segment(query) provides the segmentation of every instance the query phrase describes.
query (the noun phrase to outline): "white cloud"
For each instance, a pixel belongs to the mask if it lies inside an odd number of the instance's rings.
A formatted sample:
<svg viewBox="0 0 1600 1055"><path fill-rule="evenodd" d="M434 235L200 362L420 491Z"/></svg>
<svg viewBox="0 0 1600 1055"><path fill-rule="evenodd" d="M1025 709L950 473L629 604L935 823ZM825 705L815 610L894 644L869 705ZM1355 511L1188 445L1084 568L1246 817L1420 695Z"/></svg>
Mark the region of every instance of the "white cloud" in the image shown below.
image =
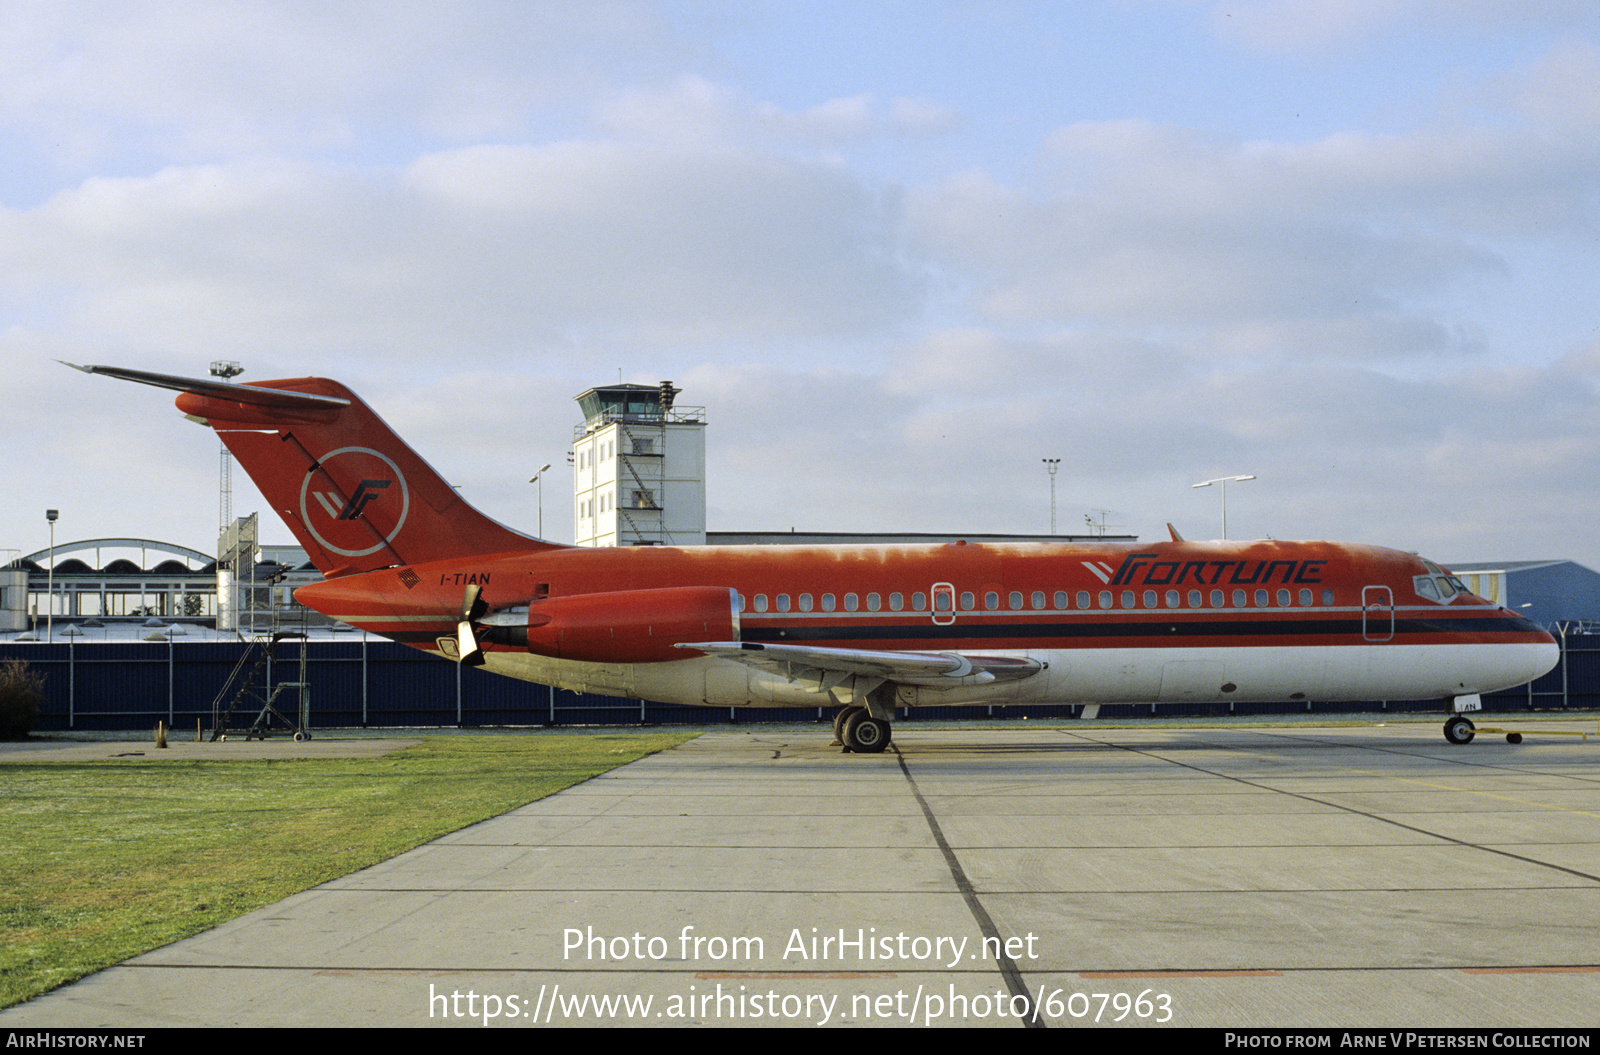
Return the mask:
<svg viewBox="0 0 1600 1055"><path fill-rule="evenodd" d="M651 75L678 58L679 46L656 5L642 0L594 0L578 6L553 0L484 0L468 4L393 4L356 0L336 5L250 0L214 5L131 0L124 3L11 5L0 41L0 96L15 169L41 165L66 174L86 174L101 166L124 171L146 167L151 156L185 165L292 154L392 161L398 143L446 144L525 132L540 114L581 103L611 90L590 61L598 52L610 63Z"/></svg>
<svg viewBox="0 0 1600 1055"><path fill-rule="evenodd" d="M1510 73L1496 85L1511 103L1543 126L1570 135L1600 129L1600 94L1595 91L1596 84L1600 84L1600 48L1590 41L1570 40L1557 44L1527 67Z"/></svg>
<svg viewBox="0 0 1600 1055"><path fill-rule="evenodd" d="M926 99L895 97L886 103L871 93L831 98L799 110L786 109L775 103L754 100L729 86L698 76L683 76L670 83L635 87L596 104L595 117L601 126L622 137L653 142L794 144L813 149L837 148L873 139L917 138L945 132L958 123L952 110Z"/></svg>
<svg viewBox="0 0 1600 1055"><path fill-rule="evenodd" d="M1592 7L1583 0L1227 0L1213 4L1208 14L1209 24L1219 37L1252 48L1275 52L1304 53L1367 43L1399 31L1423 31L1432 34L1524 29L1533 25L1567 28L1585 25L1592 17Z"/></svg>
<svg viewBox="0 0 1600 1055"><path fill-rule="evenodd" d="M757 152L647 149L600 143L565 143L542 146L475 147L420 157L400 175L292 162L169 168L146 178L94 179L33 209L0 212L0 264L11 279L1 298L26 316L42 313L140 350L206 348L223 339L260 353L277 346L392 357L395 348L431 346L468 354L558 341L577 329L618 343L816 336L890 326L917 309L917 284L899 258L897 205L837 168Z"/></svg>
<svg viewBox="0 0 1600 1055"><path fill-rule="evenodd" d="M973 306L990 319L1065 325L1211 326L1236 335L1202 342L1214 351L1275 330L1318 334L1314 353L1362 357L1396 355L1398 338L1414 341L1416 354L1472 344L1473 325L1432 317L1434 301L1489 277L1514 277L1522 249L1585 241L1595 225L1593 187L1600 161L1591 144L1528 131L1431 130L1408 136L1335 135L1307 144L1227 141L1140 121L1082 122L1057 131L1046 146L1047 174L1030 186L1010 187L981 172L967 172L912 192L909 215L929 254L969 279ZM1329 342L1365 334L1378 341Z"/></svg>

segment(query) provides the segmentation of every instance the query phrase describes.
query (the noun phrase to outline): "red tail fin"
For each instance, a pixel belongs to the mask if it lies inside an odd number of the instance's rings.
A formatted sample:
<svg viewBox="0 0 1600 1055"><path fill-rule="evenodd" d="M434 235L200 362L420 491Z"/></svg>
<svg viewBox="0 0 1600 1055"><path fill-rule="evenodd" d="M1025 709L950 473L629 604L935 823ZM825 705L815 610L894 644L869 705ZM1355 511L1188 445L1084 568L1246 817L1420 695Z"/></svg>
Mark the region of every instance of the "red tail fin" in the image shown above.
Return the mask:
<svg viewBox="0 0 1600 1055"><path fill-rule="evenodd" d="M79 369L182 391L175 403L182 412L212 427L305 548L315 565L328 577L438 559L543 548L550 545L502 526L471 507L366 405L340 383L318 377L233 384L97 366Z"/></svg>

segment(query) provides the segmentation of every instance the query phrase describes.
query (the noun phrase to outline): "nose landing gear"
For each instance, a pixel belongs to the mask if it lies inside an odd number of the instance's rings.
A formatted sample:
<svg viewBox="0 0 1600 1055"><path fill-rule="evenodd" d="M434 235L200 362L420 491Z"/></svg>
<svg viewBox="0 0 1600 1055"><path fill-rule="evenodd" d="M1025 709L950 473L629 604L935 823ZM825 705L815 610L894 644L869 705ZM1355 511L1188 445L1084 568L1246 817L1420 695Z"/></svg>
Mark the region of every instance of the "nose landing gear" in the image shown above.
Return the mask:
<svg viewBox="0 0 1600 1055"><path fill-rule="evenodd" d="M1457 714L1448 719L1444 725L1444 737L1452 744L1464 745L1471 742L1475 735L1475 727L1473 722L1464 716Z"/></svg>

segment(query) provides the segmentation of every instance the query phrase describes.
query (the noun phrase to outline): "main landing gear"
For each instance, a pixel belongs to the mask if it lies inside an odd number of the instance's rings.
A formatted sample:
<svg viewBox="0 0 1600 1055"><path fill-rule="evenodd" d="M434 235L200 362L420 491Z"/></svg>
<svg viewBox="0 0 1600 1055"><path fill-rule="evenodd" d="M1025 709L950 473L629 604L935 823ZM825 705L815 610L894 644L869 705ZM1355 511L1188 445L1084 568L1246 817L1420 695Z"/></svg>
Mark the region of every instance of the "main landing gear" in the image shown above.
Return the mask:
<svg viewBox="0 0 1600 1055"><path fill-rule="evenodd" d="M1457 714L1448 719L1444 725L1444 736L1450 743L1461 745L1469 743L1474 739L1475 733L1474 723L1463 715Z"/></svg>
<svg viewBox="0 0 1600 1055"><path fill-rule="evenodd" d="M866 708L859 706L841 707L834 717L833 725L836 742L842 745L847 752L860 753L882 753L891 742L892 730L890 722L872 717Z"/></svg>

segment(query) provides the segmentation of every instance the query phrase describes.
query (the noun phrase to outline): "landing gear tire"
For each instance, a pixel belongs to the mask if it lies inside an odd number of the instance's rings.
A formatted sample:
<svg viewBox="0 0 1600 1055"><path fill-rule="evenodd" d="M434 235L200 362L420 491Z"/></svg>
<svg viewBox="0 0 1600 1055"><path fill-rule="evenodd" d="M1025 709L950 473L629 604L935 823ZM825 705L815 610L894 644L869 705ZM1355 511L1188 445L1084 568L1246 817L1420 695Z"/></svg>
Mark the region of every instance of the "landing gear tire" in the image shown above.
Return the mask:
<svg viewBox="0 0 1600 1055"><path fill-rule="evenodd" d="M889 722L873 718L862 708L847 717L843 725L841 738L846 748L855 753L880 753L885 750L891 740L891 727Z"/></svg>
<svg viewBox="0 0 1600 1055"><path fill-rule="evenodd" d="M1475 735L1475 727L1472 721L1461 715L1455 715L1446 721L1444 728L1444 734L1446 739L1453 744L1463 745L1471 742Z"/></svg>
<svg viewBox="0 0 1600 1055"><path fill-rule="evenodd" d="M833 719L833 729L834 741L832 746L841 746L845 744L843 732L844 726L850 716L856 713L865 713L865 708L859 706L851 705L839 709Z"/></svg>

